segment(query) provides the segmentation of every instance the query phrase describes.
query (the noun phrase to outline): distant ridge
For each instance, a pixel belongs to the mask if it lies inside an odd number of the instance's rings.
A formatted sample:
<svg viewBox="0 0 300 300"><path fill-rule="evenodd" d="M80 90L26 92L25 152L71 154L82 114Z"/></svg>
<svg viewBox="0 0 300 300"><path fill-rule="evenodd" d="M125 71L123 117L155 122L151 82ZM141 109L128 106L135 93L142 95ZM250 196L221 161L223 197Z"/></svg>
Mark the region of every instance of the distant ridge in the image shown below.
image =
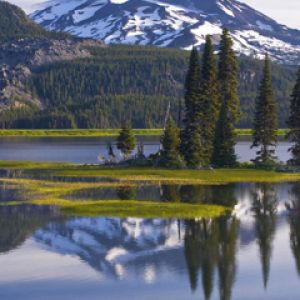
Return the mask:
<svg viewBox="0 0 300 300"><path fill-rule="evenodd" d="M171 47L189 49L194 45L202 46L206 33L212 35L217 43L222 27L228 27L231 31L235 44L235 51L250 56L261 57L267 52L274 60L295 65L300 62L300 31L291 29L278 23L265 15L246 5L235 0L119 0L53 0L43 3L40 9L31 15L32 19L39 23L48 29L61 32L68 32L81 37L91 37L103 40L106 44L126 43L124 44L156 45L162 47Z"/></svg>
<svg viewBox="0 0 300 300"><path fill-rule="evenodd" d="M23 11L23 10L16 6L6 2L0 0L0 43L8 41L13 39L24 38L38 38L36 37L59 38L66 37L66 34L50 32L46 30L41 26L32 21Z"/></svg>

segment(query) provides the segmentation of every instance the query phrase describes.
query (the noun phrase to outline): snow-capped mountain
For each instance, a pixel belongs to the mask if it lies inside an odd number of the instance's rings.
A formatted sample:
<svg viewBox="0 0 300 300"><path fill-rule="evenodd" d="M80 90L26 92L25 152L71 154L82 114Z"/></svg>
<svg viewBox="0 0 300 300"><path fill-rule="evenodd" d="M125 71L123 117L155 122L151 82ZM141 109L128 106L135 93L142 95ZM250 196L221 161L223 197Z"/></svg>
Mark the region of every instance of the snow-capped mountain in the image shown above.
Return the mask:
<svg viewBox="0 0 300 300"><path fill-rule="evenodd" d="M210 33L217 43L223 26L230 29L235 43L235 50L240 53L260 57L267 53L276 60L297 64L300 60L300 31L291 29L280 24L250 7L235 0L51 0L40 5L40 9L31 15L32 19L41 24L48 29L56 31L65 31L81 37L91 37L103 40L106 44L119 43L149 45L156 45L162 47L172 47L190 49L193 45L200 46L204 43L205 36Z"/></svg>

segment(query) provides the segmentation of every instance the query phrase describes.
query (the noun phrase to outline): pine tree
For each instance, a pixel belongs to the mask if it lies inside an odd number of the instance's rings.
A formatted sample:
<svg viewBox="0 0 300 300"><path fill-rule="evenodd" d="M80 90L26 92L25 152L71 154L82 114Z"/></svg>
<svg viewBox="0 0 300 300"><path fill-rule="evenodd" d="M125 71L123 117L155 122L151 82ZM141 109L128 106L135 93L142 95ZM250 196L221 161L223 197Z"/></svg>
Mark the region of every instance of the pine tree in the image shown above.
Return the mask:
<svg viewBox="0 0 300 300"><path fill-rule="evenodd" d="M117 139L117 147L122 153L123 154L125 159L127 159L135 148L136 144L136 140L131 128L129 122L125 122L125 123L122 129L119 134L119 135Z"/></svg>
<svg viewBox="0 0 300 300"><path fill-rule="evenodd" d="M194 109L196 105L197 102L199 101L200 89L201 73L200 60L198 52L196 48L193 48L191 52L188 72L186 77L185 86L185 116L184 123L190 123L193 118L194 114Z"/></svg>
<svg viewBox="0 0 300 300"><path fill-rule="evenodd" d="M188 131L189 137L189 143L187 146L187 152L185 157L185 161L188 168L198 168L204 165L205 164L203 156L203 150L201 142L201 136L199 132L199 128L195 126L191 126Z"/></svg>
<svg viewBox="0 0 300 300"><path fill-rule="evenodd" d="M220 88L221 102L220 114L215 133L214 149L212 162L217 166L232 166L236 164L236 158L234 146L235 146L235 125L240 116L240 107L239 98L237 94L238 82L237 78L238 68L237 60L233 48L233 42L227 29L224 29L221 40L219 58L219 71L218 75Z"/></svg>
<svg viewBox="0 0 300 300"><path fill-rule="evenodd" d="M183 155L188 166L194 168L203 165L203 154L201 144L201 130L199 120L200 115L196 113L196 107L199 108L200 94L200 89L201 73L200 62L198 52L196 48L194 48L191 53L189 67L186 79L185 86L185 110L184 127L181 136L182 143L181 144L181 151Z"/></svg>
<svg viewBox="0 0 300 300"><path fill-rule="evenodd" d="M270 66L270 62L268 56L266 56L264 66L263 78L260 87L259 95L256 102L255 114L254 121L254 125L253 142L252 147L260 147L260 151L257 151L257 156L254 162L266 166L274 163L274 149L272 149L276 144L277 139L276 137L277 123L277 119L276 104L274 101L273 97L272 78Z"/></svg>
<svg viewBox="0 0 300 300"><path fill-rule="evenodd" d="M161 165L168 168L175 168L179 167L181 163L180 156L180 132L174 121L172 117L170 116L167 121L165 130L163 135L161 139L162 147L163 148L161 152Z"/></svg>
<svg viewBox="0 0 300 300"><path fill-rule="evenodd" d="M294 88L293 92L291 96L290 107L290 115L287 123L290 130L288 134L288 138L290 139L293 144L293 145L289 150L291 151L292 155L292 159L290 162L295 165L299 166L300 164L300 69L299 67L296 84Z"/></svg>
<svg viewBox="0 0 300 300"><path fill-rule="evenodd" d="M212 163L216 166L222 167L223 166L234 166L236 163L235 144L235 140L234 127L229 118L228 107L222 103L221 110L219 116L215 133L214 144L214 150L213 154Z"/></svg>
<svg viewBox="0 0 300 300"><path fill-rule="evenodd" d="M220 104L220 100L218 80L217 69L217 61L216 57L214 53L214 48L210 36L207 36L204 50L202 59L201 82L201 106L199 110L200 116L202 139L202 144L204 155L204 160L206 165L210 164L212 159L213 151L213 143L215 134L216 126L219 114Z"/></svg>

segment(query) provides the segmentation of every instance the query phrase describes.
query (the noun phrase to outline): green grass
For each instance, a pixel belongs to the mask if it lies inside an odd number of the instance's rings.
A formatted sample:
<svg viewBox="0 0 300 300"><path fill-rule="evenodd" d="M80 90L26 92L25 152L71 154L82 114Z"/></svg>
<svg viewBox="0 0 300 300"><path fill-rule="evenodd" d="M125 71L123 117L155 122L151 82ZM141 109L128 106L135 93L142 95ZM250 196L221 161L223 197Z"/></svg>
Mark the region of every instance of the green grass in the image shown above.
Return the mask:
<svg viewBox="0 0 300 300"><path fill-rule="evenodd" d="M77 216L108 216L121 217L162 218L209 218L218 216L225 213L228 209L224 207L220 206L197 204L191 204L176 202L162 202L144 201L103 200L99 199L94 200L84 199L70 200L67 196L79 190L101 187L117 187L130 185L134 186L143 184L143 185L164 183L177 184L193 184L206 185L221 184L243 182L261 182L270 183L300 181L300 173L281 173L273 171L266 171L250 169L228 169L206 170L174 170L151 168L126 168L108 167L92 165L77 165L53 163L11 162L0 162L0 169L12 169L23 170L31 175L43 175L47 174L52 175L76 177L101 177L103 181L94 183L90 182L56 182L49 180L38 180L22 178L2 178L0 181L16 185L23 188L26 198L25 202L37 205L57 205L66 213ZM17 205L25 203L21 201L14 203L1 203L1 205ZM118 181L108 180L114 179Z"/></svg>
<svg viewBox="0 0 300 300"><path fill-rule="evenodd" d="M121 129L87 129L53 130L19 130L9 129L7 130L0 130L0 136L5 137L114 137L118 135ZM134 134L137 136L143 135L146 136L158 136L162 134L162 129L133 129Z"/></svg>
<svg viewBox="0 0 300 300"><path fill-rule="evenodd" d="M172 170L152 168L116 168L94 167L79 167L79 168L56 170L55 174L60 176L83 177L100 177L132 182L159 182L183 184L219 184L243 182L262 182L271 183L292 181L296 181L300 180L300 173L284 173L272 171L268 171L249 169L228 169L206 170Z"/></svg>
<svg viewBox="0 0 300 300"><path fill-rule="evenodd" d="M263 182L270 183L294 181L300 181L300 173L288 173L250 169L227 169L205 170L174 170L154 168L131 168L109 167L94 165L78 165L55 163L18 162L14 162L0 161L0 169L8 169L24 170L25 173L38 176L47 174L49 175L71 177L100 177L106 179L112 179L124 182L135 183L145 182L143 183L160 182L181 184L220 184L240 182Z"/></svg>
<svg viewBox="0 0 300 300"><path fill-rule="evenodd" d="M176 202L160 202L148 201L126 200L92 200L82 199L74 200L66 199L66 196L79 190L105 186L118 187L121 183L102 182L100 183L71 183L55 182L44 180L37 180L17 178L11 179L0 179L0 181L16 185L23 188L23 193L27 200L21 201L1 202L0 205L5 206L20 205L26 203L34 205L54 205L60 207L63 213L75 216L83 216L94 217L98 216L117 217L163 218L184 218L188 219L203 218L212 218L217 217L231 210L232 209L217 205L191 204Z"/></svg>
<svg viewBox="0 0 300 300"><path fill-rule="evenodd" d="M0 169L5 169L12 170L16 169L17 170L42 170L46 172L47 170L49 171L55 169L55 170L60 169L67 169L71 167L72 167L72 165L67 163L61 163L45 162L41 162L21 161L0 161Z"/></svg>
<svg viewBox="0 0 300 300"><path fill-rule="evenodd" d="M236 129L236 134L241 137L246 136L244 137L252 136L253 130L251 129ZM278 129L277 132L277 136L284 136L288 133L288 129Z"/></svg>
<svg viewBox="0 0 300 300"><path fill-rule="evenodd" d="M151 218L182 218L186 219L205 218L213 218L224 214L230 210L222 206L210 205L202 205L179 203L172 203L137 201L122 201L115 200L111 201L106 201L85 205L76 205L63 207L62 211L68 214L76 216L85 216L94 217L98 216L117 217L122 218L126 217Z"/></svg>
<svg viewBox="0 0 300 300"><path fill-rule="evenodd" d="M0 136L5 137L116 137L119 133L120 129L72 129L66 130L68 129L62 130L40 130L36 129L32 130L24 130L8 129L6 130L0 130ZM133 129L135 135L140 136L158 136L162 134L162 129ZM236 131L238 136L252 136L252 129L237 129ZM287 129L278 129L278 136L283 136L287 133Z"/></svg>

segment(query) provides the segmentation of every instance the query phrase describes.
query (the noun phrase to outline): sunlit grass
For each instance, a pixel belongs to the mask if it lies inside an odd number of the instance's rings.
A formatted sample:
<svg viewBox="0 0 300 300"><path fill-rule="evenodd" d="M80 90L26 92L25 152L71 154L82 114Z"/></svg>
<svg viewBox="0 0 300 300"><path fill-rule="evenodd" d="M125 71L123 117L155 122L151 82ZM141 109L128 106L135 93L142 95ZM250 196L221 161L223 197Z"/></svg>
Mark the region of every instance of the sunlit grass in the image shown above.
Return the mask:
<svg viewBox="0 0 300 300"><path fill-rule="evenodd" d="M72 129L52 130L48 130L36 129L30 130L8 129L2 130L0 132L0 136L7 137L114 137L118 135L121 129ZM133 129L135 135L140 136L138 135L151 136L158 136L162 134L163 129ZM252 136L252 130L250 129L236 129L237 136ZM279 129L277 132L278 136L283 136L287 133L287 129Z"/></svg>
<svg viewBox="0 0 300 300"><path fill-rule="evenodd" d="M172 170L152 168L115 168L93 167L85 168L79 168L70 170L66 169L62 170L58 170L54 173L61 176L82 177L101 177L132 182L158 182L184 184L219 184L241 182L262 182L271 183L292 181L296 181L300 180L300 173L286 173L271 171L248 169L228 169L206 170Z"/></svg>
<svg viewBox="0 0 300 300"><path fill-rule="evenodd" d="M70 183L54 182L42 180L18 179L1 179L2 182L16 184L24 189L24 196L28 200L11 202L2 202L1 205L20 205L26 203L36 205L52 205L59 206L64 213L77 216L93 216L129 217L152 218L211 218L219 216L231 210L222 206L214 205L192 204L168 202L141 201L133 200L92 200L82 199L74 200L66 199L66 196L79 190L101 187L117 187L122 186L122 183L112 183L108 182L94 183ZM127 186L131 183L126 183Z"/></svg>
<svg viewBox="0 0 300 300"><path fill-rule="evenodd" d="M294 181L300 181L300 173L289 173L272 171L268 171L252 169L227 169L205 170L174 170L154 168L134 168L108 167L96 165L78 165L54 163L18 162L0 162L0 169L13 170L24 170L24 175L38 176L50 176L69 177L75 180L82 178L100 178L104 181L115 180L124 182L139 183L155 183L159 182L163 183L186 184L219 184L241 182L258 182L272 183Z"/></svg>
<svg viewBox="0 0 300 300"><path fill-rule="evenodd" d="M9 129L5 130L0 130L0 136L13 137L114 137L118 135L121 129L73 129L51 130L41 130L37 129L31 130L22 130ZM134 134L138 136L140 135L151 136L157 136L162 134L162 129L133 129Z"/></svg>
<svg viewBox="0 0 300 300"><path fill-rule="evenodd" d="M90 204L79 204L72 206L64 206L63 211L69 214L77 216L88 216L92 217L99 216L124 217L157 218L183 218L187 219L204 218L212 218L217 217L229 211L229 209L221 206L211 205L200 205L196 204L174 203L154 202L146 201L128 201L126 200L122 201L114 200L112 201L103 201Z"/></svg>
<svg viewBox="0 0 300 300"><path fill-rule="evenodd" d="M100 216L158 218L211 218L227 212L228 208L213 205L191 204L176 202L155 202L153 198L148 201L122 200L113 199L109 200L98 199L94 200L84 199L69 200L69 195L84 190L108 187L115 188L129 186L156 184L192 184L207 185L246 182L261 182L270 183L300 181L300 173L283 173L272 171L266 171L250 169L228 169L206 170L173 170L153 168L130 168L108 167L93 165L79 165L52 163L12 162L0 162L0 168L8 170L23 170L20 178L4 178L0 181L21 187L25 196L25 201L2 203L0 205L18 205L24 203L39 205L57 205L66 213L78 216ZM79 182L62 182L49 180L53 176L71 177ZM102 178L101 182L81 182L82 177L89 177ZM37 178L45 174L49 176L47 180L25 178L29 175Z"/></svg>

